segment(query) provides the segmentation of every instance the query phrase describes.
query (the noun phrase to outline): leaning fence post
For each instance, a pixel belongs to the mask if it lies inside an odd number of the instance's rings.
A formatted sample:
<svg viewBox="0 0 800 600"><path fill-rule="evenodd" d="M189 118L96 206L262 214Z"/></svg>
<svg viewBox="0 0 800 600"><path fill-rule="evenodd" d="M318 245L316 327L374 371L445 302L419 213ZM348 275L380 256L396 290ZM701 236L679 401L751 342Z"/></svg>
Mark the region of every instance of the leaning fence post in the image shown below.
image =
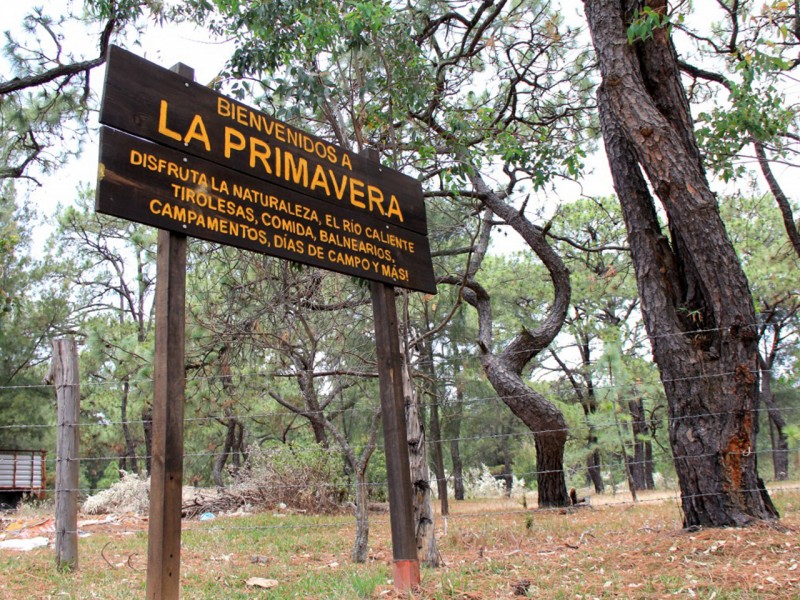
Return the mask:
<svg viewBox="0 0 800 600"><path fill-rule="evenodd" d="M72 338L63 338L51 341L53 353L51 371L51 380L55 387L57 402L57 432L55 494L55 523L56 539L55 543L56 565L59 570L78 570L77 523L77 500L79 480L79 403L80 398L78 357L76 341Z"/></svg>

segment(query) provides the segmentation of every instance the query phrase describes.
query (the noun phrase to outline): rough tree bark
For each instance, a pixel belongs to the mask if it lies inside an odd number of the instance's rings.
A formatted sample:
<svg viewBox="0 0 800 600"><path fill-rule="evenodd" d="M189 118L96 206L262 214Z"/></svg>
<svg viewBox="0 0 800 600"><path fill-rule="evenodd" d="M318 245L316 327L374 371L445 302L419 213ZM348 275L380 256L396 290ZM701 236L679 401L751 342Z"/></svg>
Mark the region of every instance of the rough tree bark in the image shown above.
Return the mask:
<svg viewBox="0 0 800 600"><path fill-rule="evenodd" d="M548 244L542 228L534 225L514 207L504 202L485 182L476 171L471 177L473 185L487 209L517 231L542 262L547 269L554 287L554 299L544 319L534 331L522 330L501 352L495 352L493 344L491 298L484 288L471 277L466 281L458 278L446 279L445 282L465 285L464 299L478 310L480 359L485 374L500 398L523 423L533 432L537 459L538 502L540 507L566 506L570 504L563 468L564 449L567 438L567 423L562 413L556 406L526 384L521 373L531 360L549 345L558 333L565 319L571 295L569 273L563 262ZM483 255L488 244L488 227L476 245L476 254Z"/></svg>
<svg viewBox="0 0 800 600"><path fill-rule="evenodd" d="M405 405L406 435L408 445L413 495L413 508L418 560L425 566L434 568L439 566L440 558L436 545L434 533L434 517L432 507L432 496L427 458L425 433L419 411L418 397L414 388L406 354L406 363L403 370L403 392Z"/></svg>
<svg viewBox="0 0 800 600"><path fill-rule="evenodd" d="M642 306L642 312L669 405L669 435L680 485L685 526L739 526L757 519L774 518L778 515L756 471L754 409L758 400L757 328L749 286L721 220L715 198L708 184L693 132L688 105L667 27L655 29L648 41L629 44L626 31L638 2L631 0L583 0L602 76L598 97L603 135L615 186L625 218ZM643 171L660 201L668 221L670 240L663 233ZM645 5L658 12L666 10L666 0L646 0Z"/></svg>
<svg viewBox="0 0 800 600"><path fill-rule="evenodd" d="M439 386L441 379L437 376L433 351L433 343L430 337L425 337L419 344L422 354L420 363L425 369L430 380L428 385L427 394L430 399L429 425L430 437L430 443L432 450L432 463L437 485L437 492L440 500L441 514L446 517L449 513L447 479L445 471L442 444L442 430L440 418L440 398L444 398ZM427 302L424 308L426 333L431 331Z"/></svg>

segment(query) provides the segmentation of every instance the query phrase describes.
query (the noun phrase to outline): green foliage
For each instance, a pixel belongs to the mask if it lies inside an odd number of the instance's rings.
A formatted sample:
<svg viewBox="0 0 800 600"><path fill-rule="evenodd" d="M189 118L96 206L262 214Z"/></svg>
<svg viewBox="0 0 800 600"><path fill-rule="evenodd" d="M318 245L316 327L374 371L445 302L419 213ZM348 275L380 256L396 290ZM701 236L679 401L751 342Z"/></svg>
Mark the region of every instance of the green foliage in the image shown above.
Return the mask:
<svg viewBox="0 0 800 600"><path fill-rule="evenodd" d="M797 269L797 258L793 253L786 238L779 210L770 196L759 196L737 195L727 197L721 204L721 213L751 286L757 311L762 313L765 307L781 302L791 303L798 300Z"/></svg>
<svg viewBox="0 0 800 600"><path fill-rule="evenodd" d="M0 315L0 448L47 449L53 448L55 411L53 390L41 384L48 369L49 340L57 335L67 320L66 290L54 279L43 256L34 256L31 247L34 212L27 206L16 208L13 199L13 190L10 185L4 185L0 202L0 294L3 306Z"/></svg>
<svg viewBox="0 0 800 600"><path fill-rule="evenodd" d="M653 37L655 31L659 29L667 29L670 35L673 24L673 16L665 12L655 10L648 6L643 7L635 9L632 20L627 30L628 43L632 45L637 42L643 42ZM679 23L683 22L683 15L679 14L677 20Z"/></svg>
<svg viewBox="0 0 800 600"><path fill-rule="evenodd" d="M704 73L698 81L708 79L722 85L718 88L696 87L698 101L714 100L712 109L702 108L698 117L696 135L711 170L726 181L743 176L752 165L745 148L755 140L768 148L771 160L787 161L793 165L798 124L798 107L792 100L790 89L794 84L798 38L792 31L798 16L786 1L765 3L744 0L719 13L721 21L690 34L689 40L696 45L696 55L689 51L690 62L704 65Z"/></svg>
<svg viewBox="0 0 800 600"><path fill-rule="evenodd" d="M706 158L712 169L726 181L742 176L748 170L745 164L737 163L734 159L753 138L765 142L775 142L797 125L797 109L786 101L786 97L773 84L759 85L754 79L754 68L746 61L742 61L742 71L745 75L742 84L732 84L727 105L714 107L710 112L703 112L698 115L699 125L696 130L697 139L704 149Z"/></svg>

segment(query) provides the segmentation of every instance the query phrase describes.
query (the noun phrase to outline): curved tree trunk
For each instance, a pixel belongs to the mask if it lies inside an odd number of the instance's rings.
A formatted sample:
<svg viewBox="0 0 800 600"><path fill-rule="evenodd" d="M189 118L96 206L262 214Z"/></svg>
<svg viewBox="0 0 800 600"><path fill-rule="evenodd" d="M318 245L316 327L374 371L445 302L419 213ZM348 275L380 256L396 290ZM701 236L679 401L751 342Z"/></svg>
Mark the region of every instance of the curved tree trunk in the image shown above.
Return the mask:
<svg viewBox="0 0 800 600"><path fill-rule="evenodd" d="M493 353L491 300L486 291L474 281L469 281L464 298L478 310L481 363L489 381L501 399L533 432L537 451L537 480L539 488L539 503L540 507L565 506L570 504L563 469L563 455L567 437L567 425L564 416L555 405L529 387L522 378L522 371L529 362L552 342L564 323L571 296L569 273L563 262L547 242L543 230L526 219L522 213L499 198L478 174L472 174L471 179L485 206L520 234L547 269L553 285L554 298L546 316L535 331L522 330L500 354ZM488 244L488 234L481 239L481 244ZM484 253L485 246L478 251Z"/></svg>
<svg viewBox="0 0 800 600"><path fill-rule="evenodd" d="M755 316L748 284L719 215L716 200L707 183L673 49L666 29L656 29L648 42L628 44L627 25L637 2L626 0L585 0L586 13L603 78L598 97L604 140L628 232L644 319L669 404L669 433L682 495L684 526L737 526L758 518L775 518L776 512L757 473L753 408L757 402L758 375ZM670 239L663 234L642 169L659 198L668 218ZM645 3L656 11L666 10L666 0L651 0Z"/></svg>
<svg viewBox="0 0 800 600"><path fill-rule="evenodd" d="M502 358L489 354L484 354L481 360L488 378L498 394L517 417L521 419L533 432L537 454L537 469L538 501L540 507L566 506L570 504L563 468L564 447L567 439L567 425L562 413L549 401L526 385L518 372L512 371Z"/></svg>

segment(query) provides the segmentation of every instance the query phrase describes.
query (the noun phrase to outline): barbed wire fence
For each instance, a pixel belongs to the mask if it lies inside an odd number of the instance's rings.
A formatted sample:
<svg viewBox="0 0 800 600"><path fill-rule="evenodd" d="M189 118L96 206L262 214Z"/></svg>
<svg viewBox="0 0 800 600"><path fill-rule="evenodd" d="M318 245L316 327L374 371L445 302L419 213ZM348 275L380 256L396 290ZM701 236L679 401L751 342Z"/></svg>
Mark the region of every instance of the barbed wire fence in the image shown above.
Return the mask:
<svg viewBox="0 0 800 600"><path fill-rule="evenodd" d="M607 495L626 495L628 488L626 469L647 463L651 465L663 465L675 459L668 449L654 444L652 455L645 462L630 459L626 462L619 457L609 456L602 466L604 479L611 490ZM505 495L504 484L500 475L490 473L479 464L466 468L468 495L482 493L499 497ZM525 430L502 433L489 433L426 441L429 447L435 443L447 444L491 440L511 440L532 444L536 435L562 430L549 430L535 431ZM289 411L269 411L256 414L217 415L185 418L187 427L219 426L221 420L233 418L244 422L272 417L291 417L297 415ZM584 442L590 430L596 435L607 433L617 436L617 423L612 420L587 422L563 429L576 445ZM184 473L209 472L211 463L220 457L220 451L186 452L184 456ZM287 459L319 452L319 448L293 445L284 447L272 446L261 450L267 459L279 463ZM587 488L585 461L564 464L566 477L572 487ZM119 429L117 437L122 438L121 421L83 421L78 425L83 432L93 429ZM515 470L513 474L518 486L530 485L540 475L548 471L533 470ZM79 459L82 465L92 464L105 465L121 459L120 453L99 456L83 455ZM662 491L671 492L669 497L677 501L680 497L676 480L662 477L659 482ZM57 424L17 424L0 426L1 430L55 429ZM757 448L749 451L758 458L763 470L773 454L772 448ZM377 497L385 497L386 479L366 481L366 486L375 492ZM800 483L774 481L770 487L775 490L800 490ZM789 423L794 421L800 407L783 407L778 409ZM80 487L62 491L77 491L83 498L109 488ZM800 465L800 447L786 450L796 470ZM54 473L56 462L62 459L50 453L46 461L48 473ZM348 485L340 482L315 482L316 487L341 488ZM532 498L536 490L523 486L519 491L512 490L516 495L527 494ZM134 456L143 466L148 458L147 454L139 453ZM296 484L271 484L285 487L289 492L297 489ZM143 420L126 421L128 426L145 425ZM439 479L431 476L430 485L435 492ZM637 502L664 501L663 495L657 499L644 498ZM55 492L55 488L48 484L44 491L50 495ZM707 413L691 417L716 416L726 413ZM482 398L480 402L501 402L496 398ZM452 484L452 474L446 474L445 480ZM465 400L464 404L475 403L477 399ZM762 407L757 411L765 413L770 409ZM383 449L379 444L375 453L382 453ZM629 438L618 443L631 442ZM578 455L581 449L574 449Z"/></svg>
<svg viewBox="0 0 800 600"><path fill-rule="evenodd" d="M586 444L589 435L610 437L619 447L633 443L630 416L624 423L626 439L620 437L618 420L607 415L574 423L564 429L570 438L572 459L563 465L570 487L589 488L585 457L590 451ZM609 445L602 468L604 479L611 489L610 496L626 497L628 469L645 464L667 466L675 460L668 446L653 444L652 453L645 461L625 460ZM211 426L218 427L231 419L262 425L259 421L314 416L316 411L267 410L237 413L227 412L184 418L188 440L192 429ZM429 447L433 444L470 443L490 440L533 444L535 436L562 430L532 431L527 429L502 432L483 432L426 441ZM142 428L148 423L143 419L114 420L103 414L96 414L90 419L85 418L78 424L82 432L102 431L108 439L123 440L122 427ZM478 420L486 416L470 409L501 406L504 401L495 395L460 399L450 397L437 403L439 407L463 408L462 421ZM628 401L642 398L646 384L638 380L621 383L596 383L594 392L612 394L620 407L626 406ZM184 481L190 481L193 473L209 473L212 463L220 458L221 452L211 448L204 451L191 451L184 454ZM133 458L142 466L150 458L140 450L143 445L140 435L137 444L139 451L129 456L112 452L101 456L85 454L79 458L82 465L96 464L103 468L124 458ZM483 491L500 497L504 494L503 483L497 474L488 473L479 463L465 468L477 485L482 477ZM317 452L317 447L271 445L262 451L268 459L277 462L306 453ZM667 496L618 501L624 503L664 502L664 498L680 503L680 494L676 480L661 473L660 485ZM522 493L533 495L535 490L521 484L530 484L545 472L534 469L516 469L513 474ZM26 431L56 429L56 423L0 424L0 432L14 433ZM797 423L800 406L761 407L756 412L780 414L787 423ZM117 390L123 383L115 381L82 381L80 387L91 390ZM774 454L772 448L751 448L745 451L758 457L762 475ZM52 393L52 384L14 386L0 386L0 393L30 390ZM771 481L774 477L765 476L773 491L799 491L800 484L792 481ZM796 445L785 450L790 469L797 473L800 468L800 449ZM250 380L260 382L275 374L257 370L234 377L241 383ZM338 415L370 415L375 409L353 406L336 410ZM376 478L365 483L379 497L385 497L386 479ZM566 402L576 402L574 393L566 388L548 392L551 397ZM293 524L288 527L354 526L353 520L346 517L334 524ZM351 495L355 482L318 482L319 487L345 488ZM147 387L153 384L151 378L129 379L125 385ZM80 487L76 490L83 498L109 488ZM219 380L227 376L190 376L187 383ZM47 455L47 472L54 473L58 458L54 452ZM721 416L727 413L708 413L672 418L687 419ZM473 356L459 356L441 359L461 363L477 359ZM735 373L707 373L697 377L730 377ZM479 514L451 514L449 518L477 518ZM290 490L297 489L292 483L278 484L272 483ZM528 509L521 506L508 514L526 513ZM763 433L761 438L763 447L769 445L769 439ZM430 483L436 493L438 480L432 476ZM422 408L433 408L433 403L420 401ZM49 495L55 491L51 484L45 490ZM452 473L441 478L452 483ZM380 455L384 449L379 445L375 453ZM285 526L264 526L269 529L279 529ZM497 483L492 489L491 478Z"/></svg>

